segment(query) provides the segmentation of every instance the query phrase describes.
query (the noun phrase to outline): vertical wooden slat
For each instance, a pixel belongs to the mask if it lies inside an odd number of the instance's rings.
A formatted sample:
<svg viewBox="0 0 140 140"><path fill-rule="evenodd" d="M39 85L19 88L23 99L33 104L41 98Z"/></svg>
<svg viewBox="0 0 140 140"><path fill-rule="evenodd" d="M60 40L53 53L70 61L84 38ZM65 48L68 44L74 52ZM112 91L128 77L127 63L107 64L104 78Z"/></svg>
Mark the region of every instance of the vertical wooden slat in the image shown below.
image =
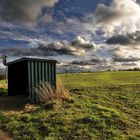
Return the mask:
<svg viewBox="0 0 140 140"><path fill-rule="evenodd" d="M51 63L49 63L49 68L50 66L49 72L50 84L52 84L52 74L51 67Z"/></svg>
<svg viewBox="0 0 140 140"><path fill-rule="evenodd" d="M31 62L31 79L32 83L31 81L32 85L31 89L32 97L30 97L34 100L35 100L34 89L35 84L34 71L34 62Z"/></svg>
<svg viewBox="0 0 140 140"><path fill-rule="evenodd" d="M28 62L28 88L29 98L31 98L31 65L29 60Z"/></svg>
<svg viewBox="0 0 140 140"><path fill-rule="evenodd" d="M34 68L35 76L35 86L39 85L38 84L38 70L37 65L38 67L37 62L33 62L35 63L35 70Z"/></svg>
<svg viewBox="0 0 140 140"><path fill-rule="evenodd" d="M51 85L51 63L49 63L49 82Z"/></svg>
<svg viewBox="0 0 140 140"><path fill-rule="evenodd" d="M56 88L56 63L50 62L43 62L35 61L37 62L33 61L35 62L31 61L28 61L28 81L29 85L28 83L29 89L29 97L33 100L37 100L37 95L35 95L34 88L35 87L38 85L43 81L43 82L48 81L52 86Z"/></svg>
<svg viewBox="0 0 140 140"><path fill-rule="evenodd" d="M50 82L49 72L50 70L49 63L47 63L47 81Z"/></svg>
<svg viewBox="0 0 140 140"><path fill-rule="evenodd" d="M49 63L49 82L51 85L51 63Z"/></svg>
<svg viewBox="0 0 140 140"><path fill-rule="evenodd" d="M51 81L53 88L54 86L54 76L53 69L54 71L53 64L52 62L51 65L51 80L53 81Z"/></svg>
<svg viewBox="0 0 140 140"><path fill-rule="evenodd" d="M48 63L45 63L45 70L46 68L45 75L45 79L47 83L48 81Z"/></svg>
<svg viewBox="0 0 140 140"><path fill-rule="evenodd" d="M38 69L37 65L38 67L37 62L34 62L34 67L35 79L35 83L34 87L37 87L38 85ZM34 93L35 99L37 102L37 96L35 92Z"/></svg>
<svg viewBox="0 0 140 140"><path fill-rule="evenodd" d="M55 63L52 64L53 68L52 70L53 76L52 74L53 80L53 87L56 87L56 83L55 74L56 76L55 67Z"/></svg>
<svg viewBox="0 0 140 140"><path fill-rule="evenodd" d="M46 63L44 61L44 80L46 83Z"/></svg>
<svg viewBox="0 0 140 140"><path fill-rule="evenodd" d="M38 70L39 78L39 82L40 84L42 80L41 79L41 62L38 62Z"/></svg>
<svg viewBox="0 0 140 140"><path fill-rule="evenodd" d="M57 88L56 85L56 63L54 63L54 87Z"/></svg>
<svg viewBox="0 0 140 140"><path fill-rule="evenodd" d="M45 80L44 67L44 62L42 62L42 79L43 83Z"/></svg>
<svg viewBox="0 0 140 140"><path fill-rule="evenodd" d="M54 83L53 78L53 63L51 63L51 84L53 87L53 81Z"/></svg>

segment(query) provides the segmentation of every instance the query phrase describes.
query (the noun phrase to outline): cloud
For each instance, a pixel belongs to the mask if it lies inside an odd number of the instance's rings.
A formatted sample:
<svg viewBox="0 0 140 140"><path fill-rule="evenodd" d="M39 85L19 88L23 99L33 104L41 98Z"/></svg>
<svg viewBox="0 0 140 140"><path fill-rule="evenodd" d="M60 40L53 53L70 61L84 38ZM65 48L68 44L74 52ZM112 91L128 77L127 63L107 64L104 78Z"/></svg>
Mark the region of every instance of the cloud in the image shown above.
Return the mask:
<svg viewBox="0 0 140 140"><path fill-rule="evenodd" d="M113 63L112 59L100 57L94 57L96 58L92 58L87 60L81 60L83 59L79 60L76 60L75 62L75 60L71 62L70 61L70 66L79 67L81 67L81 72L82 70L82 68L88 68L86 69L91 71L96 70L102 70L113 69L114 65L114 61Z"/></svg>
<svg viewBox="0 0 140 140"><path fill-rule="evenodd" d="M0 49L0 53L3 54L5 54L11 56L20 56L24 55L29 56L31 53L31 49L27 48L19 47L13 47L15 48L11 47L13 48L8 48Z"/></svg>
<svg viewBox="0 0 140 140"><path fill-rule="evenodd" d="M125 32L125 33L129 32L129 33L133 32L139 28L140 26L140 6L137 2L136 0L113 0L110 6L107 6L103 4L99 4L95 12L95 18L97 26L99 26L103 28L107 33L109 33L113 34L115 32L121 32L121 33Z"/></svg>
<svg viewBox="0 0 140 140"><path fill-rule="evenodd" d="M113 36L106 41L106 43L110 44L114 44L129 45L140 45L140 31L137 31L134 33L123 35L119 35Z"/></svg>
<svg viewBox="0 0 140 140"><path fill-rule="evenodd" d="M74 65L86 66L89 65L94 65L94 63L92 61L88 60L79 61L75 60L76 61L73 61L69 64Z"/></svg>
<svg viewBox="0 0 140 140"><path fill-rule="evenodd" d="M139 65L135 62L124 62L123 64L122 62L122 66L126 66L126 67L130 66L135 67L133 66L137 67Z"/></svg>
<svg viewBox="0 0 140 140"><path fill-rule="evenodd" d="M56 41L50 44L46 45L41 45L36 49L40 52L42 52L42 55L65 55L78 56L82 56L86 54L86 52L91 51L96 51L96 47L93 42L89 42L89 41L83 39L83 38L79 36L77 37L73 40L71 42L63 41Z"/></svg>
<svg viewBox="0 0 140 140"><path fill-rule="evenodd" d="M126 49L125 47L119 46L115 48L113 52L113 57L112 58L114 62L139 62L140 60L140 55L139 57L140 51L140 50L131 49L131 48Z"/></svg>
<svg viewBox="0 0 140 140"><path fill-rule="evenodd" d="M104 58L100 57L102 58L96 57L94 58L93 58L90 60L94 63L96 63L96 64L109 62L109 59Z"/></svg>
<svg viewBox="0 0 140 140"><path fill-rule="evenodd" d="M114 62L133 62L140 61L140 58L135 57L131 56L127 57L122 57L114 56L113 59Z"/></svg>
<svg viewBox="0 0 140 140"><path fill-rule="evenodd" d="M96 50L96 45L92 42L88 41L85 39L79 36L77 38L76 36L76 40L75 38L71 43L72 46L76 46L78 49L79 47L85 49L89 50L87 49L92 49Z"/></svg>
<svg viewBox="0 0 140 140"><path fill-rule="evenodd" d="M42 8L46 7L51 8L59 1L57 0L19 0L0 0L0 14L1 18L5 21L14 22L19 22L23 23L27 25L31 25L36 24L37 19L42 16L43 16L42 9ZM49 20L50 22L50 18L49 16ZM44 19L47 20L47 18Z"/></svg>
<svg viewBox="0 0 140 140"><path fill-rule="evenodd" d="M1 49L0 52L2 54L6 54L14 56L24 55L31 56L50 56L67 55L79 57L77 56L83 56L89 51L96 51L96 47L93 42L88 41L79 36L78 37L70 42L64 41L56 41L52 43L48 44L44 44L37 46L39 47L33 48L24 48L20 47L10 48ZM29 38L28 41L30 41Z"/></svg>
<svg viewBox="0 0 140 140"><path fill-rule="evenodd" d="M131 43L129 42L131 42L129 37L126 35L127 36L123 35L115 35L117 36L113 36L106 41L107 44L116 44L127 45Z"/></svg>

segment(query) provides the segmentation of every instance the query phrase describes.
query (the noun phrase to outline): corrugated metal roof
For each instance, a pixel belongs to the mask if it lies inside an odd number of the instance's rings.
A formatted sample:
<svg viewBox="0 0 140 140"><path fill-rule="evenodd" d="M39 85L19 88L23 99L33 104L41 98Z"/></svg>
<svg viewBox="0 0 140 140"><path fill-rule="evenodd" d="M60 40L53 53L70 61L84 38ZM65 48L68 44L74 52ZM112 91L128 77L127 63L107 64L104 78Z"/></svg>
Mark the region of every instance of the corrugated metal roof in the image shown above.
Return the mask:
<svg viewBox="0 0 140 140"><path fill-rule="evenodd" d="M10 65L18 62L25 61L25 60L28 61L33 61L46 62L51 62L56 63L58 61L49 59L41 58L37 58L27 57L23 57L18 59L7 63L7 65Z"/></svg>

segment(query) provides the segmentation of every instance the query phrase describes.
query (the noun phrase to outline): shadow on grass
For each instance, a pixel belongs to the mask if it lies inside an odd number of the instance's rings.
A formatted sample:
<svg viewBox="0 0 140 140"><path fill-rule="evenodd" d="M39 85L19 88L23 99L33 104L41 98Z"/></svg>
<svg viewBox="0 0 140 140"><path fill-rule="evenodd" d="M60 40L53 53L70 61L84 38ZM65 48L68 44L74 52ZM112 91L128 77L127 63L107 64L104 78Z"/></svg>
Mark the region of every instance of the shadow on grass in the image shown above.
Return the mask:
<svg viewBox="0 0 140 140"><path fill-rule="evenodd" d="M22 110L27 103L29 103L29 101L27 97L28 96L21 96L23 95L17 96L8 96L7 93L2 93L0 96L0 111L18 111Z"/></svg>

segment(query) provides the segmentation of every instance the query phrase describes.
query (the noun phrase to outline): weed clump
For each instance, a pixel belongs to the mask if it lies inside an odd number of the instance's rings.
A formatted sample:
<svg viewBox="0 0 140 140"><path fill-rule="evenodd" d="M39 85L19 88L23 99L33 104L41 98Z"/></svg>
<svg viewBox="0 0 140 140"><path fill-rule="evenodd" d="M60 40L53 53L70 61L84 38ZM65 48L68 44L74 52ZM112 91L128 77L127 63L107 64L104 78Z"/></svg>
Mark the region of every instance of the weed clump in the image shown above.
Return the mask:
<svg viewBox="0 0 140 140"><path fill-rule="evenodd" d="M35 88L35 92L37 95L40 103L44 103L46 107L46 108L50 109L54 108L54 106L60 107L58 106L61 105L62 102L72 103L75 101L70 97L69 92L67 89L65 89L61 81L59 79L57 82L56 88L55 88L50 85L51 84L47 82L43 82Z"/></svg>

